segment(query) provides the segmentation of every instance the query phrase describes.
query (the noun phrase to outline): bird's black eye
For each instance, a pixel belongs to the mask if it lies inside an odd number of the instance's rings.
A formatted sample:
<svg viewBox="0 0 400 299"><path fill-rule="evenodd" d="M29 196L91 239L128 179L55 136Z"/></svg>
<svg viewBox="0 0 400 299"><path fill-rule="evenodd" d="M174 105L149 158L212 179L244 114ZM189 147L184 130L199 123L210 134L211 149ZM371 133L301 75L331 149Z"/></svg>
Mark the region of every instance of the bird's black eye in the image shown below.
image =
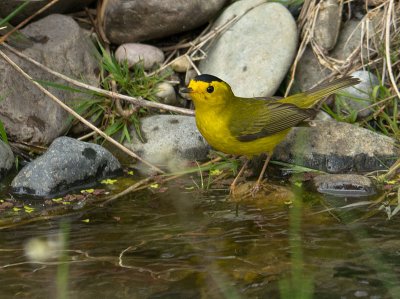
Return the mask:
<svg viewBox="0 0 400 299"><path fill-rule="evenodd" d="M207 92L210 93L212 93L214 91L214 87L212 86L208 86L207 88Z"/></svg>

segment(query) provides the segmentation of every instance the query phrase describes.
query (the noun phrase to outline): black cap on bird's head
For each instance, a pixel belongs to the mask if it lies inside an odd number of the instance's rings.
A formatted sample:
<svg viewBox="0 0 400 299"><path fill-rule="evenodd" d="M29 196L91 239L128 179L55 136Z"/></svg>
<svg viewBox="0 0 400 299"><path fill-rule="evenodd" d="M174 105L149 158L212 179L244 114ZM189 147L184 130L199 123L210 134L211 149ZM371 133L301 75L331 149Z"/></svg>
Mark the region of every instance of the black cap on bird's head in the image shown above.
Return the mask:
<svg viewBox="0 0 400 299"><path fill-rule="evenodd" d="M218 82L222 82L223 80L215 76L207 74L202 74L197 76L192 80L196 81L200 81L208 83L214 82L214 81Z"/></svg>
<svg viewBox="0 0 400 299"><path fill-rule="evenodd" d="M215 76L207 74L202 74L193 78L192 81L197 82L211 83L214 82L222 82L224 81ZM179 92L183 94L188 94L192 92L193 90L189 87L182 87L184 88L180 88Z"/></svg>

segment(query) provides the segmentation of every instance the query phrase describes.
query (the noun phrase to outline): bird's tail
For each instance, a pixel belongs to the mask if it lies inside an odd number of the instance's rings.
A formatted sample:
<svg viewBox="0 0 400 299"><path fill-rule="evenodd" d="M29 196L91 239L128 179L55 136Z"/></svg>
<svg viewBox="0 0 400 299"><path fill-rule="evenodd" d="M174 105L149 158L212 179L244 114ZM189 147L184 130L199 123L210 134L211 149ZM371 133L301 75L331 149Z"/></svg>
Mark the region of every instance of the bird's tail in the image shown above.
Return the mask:
<svg viewBox="0 0 400 299"><path fill-rule="evenodd" d="M344 88L358 84L360 81L360 79L349 76L348 76L335 80L331 82L324 83L309 90L305 92L293 95L281 100L279 102L294 104L299 107L303 108L307 108L311 107L315 104L322 99L326 98L327 96L331 95Z"/></svg>

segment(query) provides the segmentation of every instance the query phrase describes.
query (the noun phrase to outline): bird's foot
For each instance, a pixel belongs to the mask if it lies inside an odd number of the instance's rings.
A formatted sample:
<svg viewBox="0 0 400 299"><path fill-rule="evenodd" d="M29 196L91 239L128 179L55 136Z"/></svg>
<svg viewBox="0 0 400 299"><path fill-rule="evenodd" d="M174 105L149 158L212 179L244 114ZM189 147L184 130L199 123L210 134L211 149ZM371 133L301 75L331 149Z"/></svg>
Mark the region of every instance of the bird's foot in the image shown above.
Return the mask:
<svg viewBox="0 0 400 299"><path fill-rule="evenodd" d="M233 198L237 197L236 196L236 184L231 183L233 184L230 185L229 195Z"/></svg>
<svg viewBox="0 0 400 299"><path fill-rule="evenodd" d="M262 187L262 183L261 181L257 181L253 186L251 189L250 193L252 198L255 198L257 194L261 189Z"/></svg>

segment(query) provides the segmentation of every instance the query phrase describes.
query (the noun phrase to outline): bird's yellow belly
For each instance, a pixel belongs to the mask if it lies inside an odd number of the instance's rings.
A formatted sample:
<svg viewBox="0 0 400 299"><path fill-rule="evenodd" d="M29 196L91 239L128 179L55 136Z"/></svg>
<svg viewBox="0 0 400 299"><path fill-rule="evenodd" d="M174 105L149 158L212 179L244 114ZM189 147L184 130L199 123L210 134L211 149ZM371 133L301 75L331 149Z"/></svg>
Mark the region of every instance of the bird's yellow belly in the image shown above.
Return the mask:
<svg viewBox="0 0 400 299"><path fill-rule="evenodd" d="M231 133L226 125L226 122L217 118L212 118L208 117L206 118L196 117L196 123L199 130L202 135L213 148L217 150L228 154L243 155L250 157L264 153L272 153L272 152L276 145L282 141L290 130L290 128L279 133L275 133L274 135L261 138L251 141L247 141L245 142L237 140Z"/></svg>

